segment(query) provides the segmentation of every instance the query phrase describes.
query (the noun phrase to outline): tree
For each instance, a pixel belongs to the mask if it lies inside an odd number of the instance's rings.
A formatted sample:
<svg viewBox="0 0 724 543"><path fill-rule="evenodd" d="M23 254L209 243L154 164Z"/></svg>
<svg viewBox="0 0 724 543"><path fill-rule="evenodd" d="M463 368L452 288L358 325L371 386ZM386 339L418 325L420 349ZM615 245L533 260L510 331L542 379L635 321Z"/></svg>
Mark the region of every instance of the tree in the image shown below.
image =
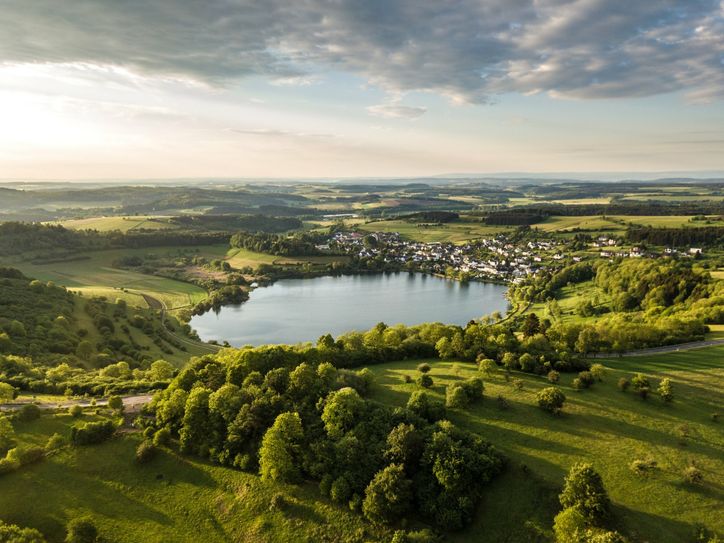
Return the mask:
<svg viewBox="0 0 724 543"><path fill-rule="evenodd" d="M540 321L538 316L534 313L527 314L522 326L521 331L525 337L531 337L535 335L540 332Z"/></svg>
<svg viewBox="0 0 724 543"><path fill-rule="evenodd" d="M28 528L22 528L16 525L6 524L0 521L0 542L9 543L46 543L46 540L40 532L34 529Z"/></svg>
<svg viewBox="0 0 724 543"><path fill-rule="evenodd" d="M371 521L377 523L390 522L403 516L411 509L412 495L412 481L406 478L403 466L399 464L392 464L377 473L366 488L362 509L364 516Z"/></svg>
<svg viewBox="0 0 724 543"><path fill-rule="evenodd" d="M136 450L136 460L139 464L143 464L149 462L156 456L157 450L153 442L149 440L143 440L138 446Z"/></svg>
<svg viewBox="0 0 724 543"><path fill-rule="evenodd" d="M172 378L175 370L174 366L165 360L160 359L153 362L150 366L149 370L150 378L154 380L161 381L168 380Z"/></svg>
<svg viewBox="0 0 724 543"><path fill-rule="evenodd" d="M673 402L673 391L671 381L669 378L664 378L660 383L657 390L658 393L664 402Z"/></svg>
<svg viewBox="0 0 724 543"><path fill-rule="evenodd" d="M124 407L123 401L121 397L117 395L109 396L108 403L108 407L118 412L122 411Z"/></svg>
<svg viewBox="0 0 724 543"><path fill-rule="evenodd" d="M15 431L9 419L0 413L0 454L3 454L15 445Z"/></svg>
<svg viewBox="0 0 724 543"><path fill-rule="evenodd" d="M34 404L27 404L22 407L19 411L17 415L18 419L23 422L30 422L36 420L40 417L42 413L40 407Z"/></svg>
<svg viewBox="0 0 724 543"><path fill-rule="evenodd" d="M9 402L16 398L17 394L16 389L11 385L0 381L0 403L4 403Z"/></svg>
<svg viewBox="0 0 724 543"><path fill-rule="evenodd" d="M565 509L556 515L554 519L554 531L556 543L583 543L586 529L586 519L577 508L571 507Z"/></svg>
<svg viewBox="0 0 724 543"><path fill-rule="evenodd" d="M580 463L573 466L566 477L563 490L559 497L561 505L565 508L576 508L586 519L590 524L598 524L604 521L609 515L610 502L601 478L591 464Z"/></svg>
<svg viewBox="0 0 724 543"><path fill-rule="evenodd" d="M87 361L91 358L95 351L95 350L91 342L87 340L83 340L78 343L76 349L76 356L81 359Z"/></svg>
<svg viewBox="0 0 724 543"><path fill-rule="evenodd" d="M417 366L417 370L422 373L428 373L431 369L431 368L430 364L426 363L422 363Z"/></svg>
<svg viewBox="0 0 724 543"><path fill-rule="evenodd" d="M451 408L463 408L468 405L469 401L468 396L464 388L458 383L450 384L446 389L446 407Z"/></svg>
<svg viewBox="0 0 724 543"><path fill-rule="evenodd" d="M634 390L640 395L642 399L646 399L650 390L650 384L647 377L640 373L637 373L631 380L631 384Z"/></svg>
<svg viewBox="0 0 724 543"><path fill-rule="evenodd" d="M423 450L424 442L423 438L419 431L411 424L401 423L391 430L387 437L384 455L385 459L391 462L404 465L409 468L415 466L421 455Z"/></svg>
<svg viewBox="0 0 724 543"><path fill-rule="evenodd" d="M431 388L433 385L433 380L431 376L429 374L423 373L418 377L416 381L419 386L426 388Z"/></svg>
<svg viewBox="0 0 724 543"><path fill-rule="evenodd" d="M304 435L300 418L298 413L286 412L277 416L273 425L264 435L259 452L260 475L264 479L283 482L293 482L299 479L300 474L298 466L300 450Z"/></svg>
<svg viewBox="0 0 724 543"><path fill-rule="evenodd" d="M547 380L552 383L558 383L560 379L560 374L557 370L552 370L548 372L547 376Z"/></svg>
<svg viewBox="0 0 724 543"><path fill-rule="evenodd" d="M539 405L542 409L551 413L556 414L560 412L566 399L564 393L559 389L555 387L546 387L537 393L537 400Z"/></svg>
<svg viewBox="0 0 724 543"><path fill-rule="evenodd" d="M179 434L181 451L186 452L193 453L205 456L208 451L208 445L211 439L212 428L210 423L209 410L209 403L210 391L208 388L197 386L189 394L185 406L182 425Z"/></svg>
<svg viewBox="0 0 724 543"><path fill-rule="evenodd" d="M496 363L491 359L487 358L481 358L478 362L478 370L486 376L488 377L492 375L495 371L497 367Z"/></svg>
<svg viewBox="0 0 724 543"><path fill-rule="evenodd" d="M98 532L92 520L88 517L79 517L71 520L67 526L67 533L65 541L67 543L96 543L98 536Z"/></svg>
<svg viewBox="0 0 724 543"><path fill-rule="evenodd" d="M343 436L347 431L353 427L365 406L363 400L354 389L348 387L332 393L327 397L321 418L324 423L325 429L330 437L339 438Z"/></svg>
<svg viewBox="0 0 724 543"><path fill-rule="evenodd" d="M406 407L417 415L431 422L435 422L445 417L445 409L443 404L437 400L430 398L426 392L422 391L414 391L411 395L407 403Z"/></svg>
<svg viewBox="0 0 724 543"><path fill-rule="evenodd" d="M625 377L621 377L618 381L617 385L619 389L623 392L627 391L630 385L630 380Z"/></svg>
<svg viewBox="0 0 724 543"><path fill-rule="evenodd" d="M597 381L602 382L604 377L606 373L606 368L601 364L598 363L591 365L590 370L589 370L592 375Z"/></svg>

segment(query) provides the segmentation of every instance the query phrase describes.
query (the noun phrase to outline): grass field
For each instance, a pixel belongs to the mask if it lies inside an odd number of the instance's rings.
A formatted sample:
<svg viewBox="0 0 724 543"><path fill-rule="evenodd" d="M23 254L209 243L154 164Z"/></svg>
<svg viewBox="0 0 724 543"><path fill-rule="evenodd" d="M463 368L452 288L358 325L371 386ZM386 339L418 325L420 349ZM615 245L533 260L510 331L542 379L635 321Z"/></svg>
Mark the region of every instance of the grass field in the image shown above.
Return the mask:
<svg viewBox="0 0 724 543"><path fill-rule="evenodd" d="M167 217L155 216L110 216L108 217L98 217L68 220L57 223L67 228L77 230L83 230L90 229L102 232L115 231L127 232L136 229L172 229L177 227L164 220Z"/></svg>
<svg viewBox="0 0 724 543"><path fill-rule="evenodd" d="M212 465L165 451L146 465L137 465L134 460L135 450L140 438L138 434L126 434L103 444L80 448L68 448L41 462L0 477L0 518L6 522L35 527L46 534L51 543L63 541L65 523L75 516L90 515L99 529L103 541L118 543L205 542L353 542L389 540L390 534L363 521L361 516L323 500L316 485L287 486L264 482L254 475ZM31 423L15 424L20 443L44 445L50 435L56 432L68 437L70 425L77 421L66 415L47 415ZM288 503L282 511L270 509L271 498L280 492Z"/></svg>
<svg viewBox="0 0 724 543"><path fill-rule="evenodd" d="M563 375L560 385L568 399L562 416L552 416L537 408L534 393L550 384L543 378L525 374L514 374L525 384L522 391L515 390L501 372L486 381L486 399L467 410L451 410L450 419L481 435L499 447L513 462L507 472L492 485L473 527L451 539L458 542L489 541L529 541L531 536L524 522L532 520L541 527L550 527L552 518L559 509L556 498L566 472L573 463L584 460L592 462L601 475L612 499L617 522L628 534L639 534L635 541L674 543L690 541L693 523L701 523L724 534L724 517L721 513L724 496L724 434L720 422L713 422L710 414L724 410L722 391L724 385L724 346L693 351L646 357L600 360L608 369L605 379L589 390L579 392L571 388L572 375ZM404 374L415 376L417 362L408 361L370 367L378 379L373 398L391 405L403 405L417 385L403 383ZM654 395L644 402L632 392L622 393L616 387L617 378L639 370L653 378L654 383L666 375L674 382L675 401L668 406ZM444 385L477 374L471 363L431 361L435 396L444 399ZM656 459L659 468L646 478L634 475L628 467L634 459ZM693 462L704 474L705 484L695 486L684 483L680 473ZM495 399L502 394L511 405L509 410L500 410Z"/></svg>
<svg viewBox="0 0 724 543"><path fill-rule="evenodd" d="M658 227L669 227L676 228L684 226L694 227L699 226L707 226L703 221L698 221L690 222L691 216L675 216L611 216L611 218L623 221L635 225Z"/></svg>
<svg viewBox="0 0 724 543"><path fill-rule="evenodd" d="M269 254L256 252L245 249L237 249L235 248L228 251L226 259L232 267L239 268L247 267L256 268L262 264L273 265L302 265L308 263L312 265L325 265L334 262L345 262L349 260L349 257L343 256L314 256L292 257L282 257Z"/></svg>
<svg viewBox="0 0 724 543"><path fill-rule="evenodd" d="M372 222L357 226L362 230L370 232L399 232L401 236L409 240L424 242L450 242L455 243L486 236L491 236L501 232L509 231L513 227L499 226L490 226L480 223L452 222L430 227L420 227L415 223L399 220L389 220Z"/></svg>
<svg viewBox="0 0 724 543"><path fill-rule="evenodd" d="M600 216L551 216L545 220L531 227L545 232L560 232L574 229L594 231L623 231L625 227Z"/></svg>
<svg viewBox="0 0 724 543"><path fill-rule="evenodd" d="M88 253L89 259L47 264L35 264L25 261L6 262L19 269L28 276L46 281L51 280L72 290L78 289L86 295L107 295L114 292L113 299L120 297L121 289L125 288L130 291L127 301L139 301L137 297L130 295L143 292L158 299L171 310L189 306L198 302L206 297L206 290L192 284L165 278L119 269L112 267L112 262L122 256L170 253L174 251L169 248L152 248L148 249L126 249L99 251Z"/></svg>

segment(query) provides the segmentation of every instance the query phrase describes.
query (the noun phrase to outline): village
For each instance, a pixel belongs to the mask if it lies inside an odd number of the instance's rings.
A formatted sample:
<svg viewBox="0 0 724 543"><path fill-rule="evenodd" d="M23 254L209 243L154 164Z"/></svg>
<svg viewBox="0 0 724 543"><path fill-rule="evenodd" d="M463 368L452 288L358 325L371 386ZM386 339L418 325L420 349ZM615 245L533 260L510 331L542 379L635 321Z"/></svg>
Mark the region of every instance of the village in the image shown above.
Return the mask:
<svg viewBox="0 0 724 543"><path fill-rule="evenodd" d="M316 249L346 254L362 260L376 260L402 268L449 276L464 280L486 280L518 284L537 273L542 269L573 262L579 262L586 258L598 258L610 260L617 258L655 258L659 257L680 258L694 257L703 251L699 248L680 249L666 248L660 252L638 246L626 247L614 237L600 236L586 244L586 250L575 250L568 239L536 239L512 240L510 236L504 234L460 244L437 242L426 243L406 240L397 232L372 232L344 231L335 233L326 244L318 245Z"/></svg>

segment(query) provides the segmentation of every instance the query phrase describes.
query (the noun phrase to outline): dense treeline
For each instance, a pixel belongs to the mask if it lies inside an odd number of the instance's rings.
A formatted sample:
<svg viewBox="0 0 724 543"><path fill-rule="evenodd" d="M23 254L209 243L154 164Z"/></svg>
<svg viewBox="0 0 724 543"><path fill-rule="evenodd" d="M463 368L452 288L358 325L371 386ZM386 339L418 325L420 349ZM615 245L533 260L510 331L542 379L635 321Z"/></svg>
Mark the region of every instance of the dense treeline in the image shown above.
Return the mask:
<svg viewBox="0 0 724 543"><path fill-rule="evenodd" d="M231 350L192 361L164 392L158 393L148 408L153 417L152 427L159 432L169 431L178 438L182 452L202 456L220 464L258 472L265 478L285 482L318 481L323 494L362 513L372 522L397 523L410 516L419 516L443 530L457 530L471 521L485 485L502 467L502 456L479 437L459 429L449 422L425 419L423 406L432 400L419 392L407 408L394 410L363 398L371 382L371 371L354 372L311 361L298 349L287 347L264 347L255 349Z"/></svg>
<svg viewBox="0 0 724 543"><path fill-rule="evenodd" d="M724 226L707 226L705 227L679 228L633 227L629 228L626 233L626 240L632 243L645 243L662 246L677 247L705 246L724 245Z"/></svg>
<svg viewBox="0 0 724 543"><path fill-rule="evenodd" d="M525 212L512 209L511 210L501 211L490 213L485 218L485 224L492 225L503 225L522 226L535 224L544 220L547 215L537 212Z"/></svg>
<svg viewBox="0 0 724 543"><path fill-rule="evenodd" d="M282 256L308 256L321 254L316 248L315 244L321 242L323 237L310 233L299 233L289 236L261 233L250 233L240 232L233 235L230 240L230 245L233 247Z"/></svg>
<svg viewBox="0 0 724 543"><path fill-rule="evenodd" d="M405 220L412 222L426 222L445 223L460 219L459 213L444 211L423 211L415 213L400 216L399 218Z"/></svg>
<svg viewBox="0 0 724 543"><path fill-rule="evenodd" d="M96 233L90 232L81 232L69 230L57 225L47 225L12 222L0 223L0 255L6 256L20 254L30 251L47 251L52 254L62 251L74 251L104 248L108 243Z"/></svg>

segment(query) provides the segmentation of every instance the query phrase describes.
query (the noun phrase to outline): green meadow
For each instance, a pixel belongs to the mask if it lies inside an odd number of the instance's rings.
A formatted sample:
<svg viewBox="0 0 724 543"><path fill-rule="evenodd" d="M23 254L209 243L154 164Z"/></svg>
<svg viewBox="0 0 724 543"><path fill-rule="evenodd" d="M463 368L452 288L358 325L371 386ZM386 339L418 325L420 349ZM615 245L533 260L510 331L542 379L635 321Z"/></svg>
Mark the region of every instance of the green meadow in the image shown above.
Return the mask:
<svg viewBox="0 0 724 543"><path fill-rule="evenodd" d="M574 375L562 373L559 385L568 398L562 414L554 417L537 407L535 394L551 384L543 377L514 372L509 383L501 371L486 379L485 400L464 410L449 410L449 419L495 443L512 461L507 471L488 491L473 527L454 537L452 541L467 542L487 540L492 541L532 541L529 521L541 528L548 528L559 508L556 497L568 468L578 461L590 461L601 474L614 505L616 523L628 534L641 534L634 540L660 543L690 541L694 524L700 523L720 533L724 532L724 517L720 512L724 493L724 433L721 422L712 421L712 414L724 410L724 366L724 346L692 351L644 357L597 360L607 368L605 379L588 390L578 391L570 387ZM408 361L370 367L377 377L373 398L391 405L403 405L418 385L403 383L404 375L416 376L416 362ZM675 400L667 405L654 393L645 401L630 390L624 393L616 387L619 377L630 376L639 371L650 377L654 390L660 378L668 377L673 381ZM478 374L473 363L432 361L433 395L444 400L446 384ZM636 459L656 460L658 468L645 477L634 474L628 466ZM683 482L682 471L693 464L704 473L704 484L694 485ZM497 396L505 397L510 408L500 409Z"/></svg>

